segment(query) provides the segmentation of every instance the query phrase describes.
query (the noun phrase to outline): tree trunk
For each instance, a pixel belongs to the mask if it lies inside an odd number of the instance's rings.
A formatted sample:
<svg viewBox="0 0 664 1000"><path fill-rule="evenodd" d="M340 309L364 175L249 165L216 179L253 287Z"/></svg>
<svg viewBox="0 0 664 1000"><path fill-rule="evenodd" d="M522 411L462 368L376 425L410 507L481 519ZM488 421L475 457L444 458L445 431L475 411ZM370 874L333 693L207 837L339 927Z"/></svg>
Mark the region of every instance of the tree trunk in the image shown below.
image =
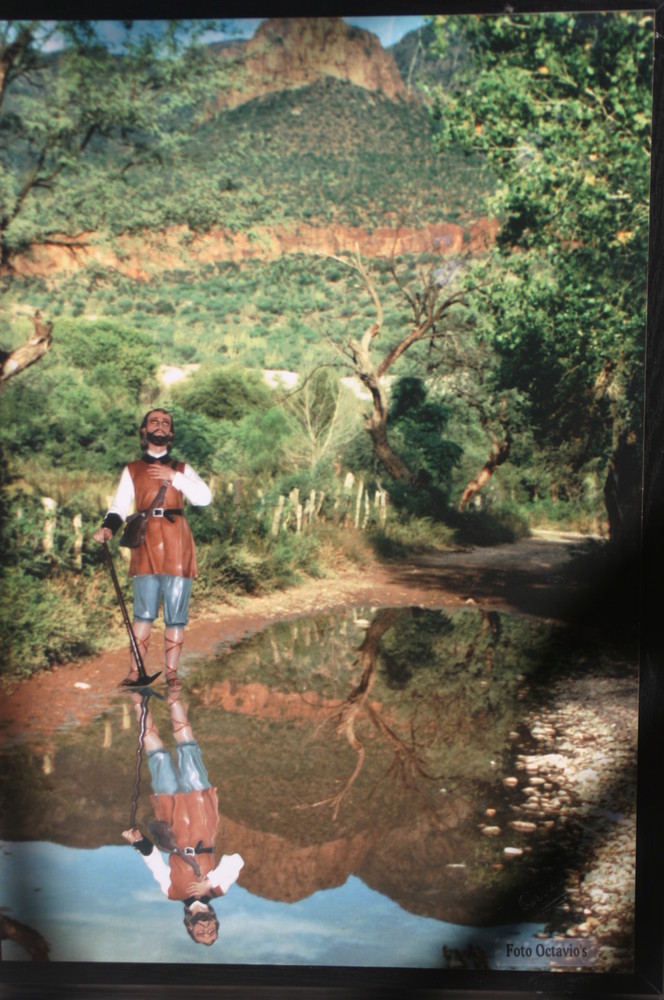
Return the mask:
<svg viewBox="0 0 664 1000"><path fill-rule="evenodd" d="M367 430L371 438L376 456L391 477L401 482L408 483L413 483L415 479L414 475L390 445L387 435L385 423L371 418L367 422Z"/></svg>
<svg viewBox="0 0 664 1000"><path fill-rule="evenodd" d="M390 444L387 433L387 427L388 407L386 394L376 373L368 371L368 364L358 373L361 380L371 393L373 403L372 414L365 419L365 427L372 441L375 454L390 476L401 482L408 483L413 483L416 478Z"/></svg>
<svg viewBox="0 0 664 1000"><path fill-rule="evenodd" d="M467 484L463 492L458 508L461 512L467 504L476 496L489 481L495 470L499 466L508 458L510 449L511 441L508 435L502 443L494 442L491 454L489 458L476 477Z"/></svg>
<svg viewBox="0 0 664 1000"><path fill-rule="evenodd" d="M609 524L609 535L611 543L626 554L637 552L640 544L642 459L636 436L633 432L626 432L621 435L610 462L604 487L604 496Z"/></svg>

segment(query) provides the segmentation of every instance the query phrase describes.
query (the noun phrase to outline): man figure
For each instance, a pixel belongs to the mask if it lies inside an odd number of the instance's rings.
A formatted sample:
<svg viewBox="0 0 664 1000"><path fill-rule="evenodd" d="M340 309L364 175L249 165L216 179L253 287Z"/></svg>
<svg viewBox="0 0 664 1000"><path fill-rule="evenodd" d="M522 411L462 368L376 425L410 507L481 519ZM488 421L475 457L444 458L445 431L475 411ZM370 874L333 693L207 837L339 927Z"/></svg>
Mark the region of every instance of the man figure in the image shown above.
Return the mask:
<svg viewBox="0 0 664 1000"><path fill-rule="evenodd" d="M148 519L145 541L131 552L129 574L133 578L134 618L133 630L142 660L146 656L152 625L162 601L165 626L165 674L167 682L176 681L178 663L184 640L184 629L188 621L188 606L193 578L197 577L197 562L192 534L183 512L183 497L196 506L207 506L211 500L211 491L189 465L171 460L169 453L175 432L172 416L162 408L148 411L140 426L140 440L144 458L130 463L123 470L115 496L101 527L93 535L99 544L109 541L125 520L134 500L138 511L147 510L155 499L162 484L168 484L162 507L155 510ZM130 652L130 671L124 682L134 682L139 674L134 654Z"/></svg>
<svg viewBox="0 0 664 1000"><path fill-rule="evenodd" d="M180 681L169 685L168 703L175 742L175 760L165 747L146 701L147 694L132 693L139 730L143 732L142 745L147 752L153 793L151 797L156 821L147 825L155 843L137 827L123 831L122 836L137 849L165 896L184 903L184 923L188 933L197 944L212 945L218 938L219 921L211 904L212 900L225 895L238 878L244 862L240 854L224 855L215 865L215 845L219 819L217 790L212 787L184 705L180 700L181 686ZM167 852L168 860L164 860L161 851Z"/></svg>

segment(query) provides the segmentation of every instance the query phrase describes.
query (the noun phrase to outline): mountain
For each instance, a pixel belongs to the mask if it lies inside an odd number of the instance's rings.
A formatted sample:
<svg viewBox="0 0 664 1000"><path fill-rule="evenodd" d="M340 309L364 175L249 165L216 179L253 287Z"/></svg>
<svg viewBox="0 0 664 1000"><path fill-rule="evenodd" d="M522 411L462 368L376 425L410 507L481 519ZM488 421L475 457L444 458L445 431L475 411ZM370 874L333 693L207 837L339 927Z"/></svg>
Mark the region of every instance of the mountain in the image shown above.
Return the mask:
<svg viewBox="0 0 664 1000"><path fill-rule="evenodd" d="M326 77L346 81L366 90L379 92L391 101L407 101L408 92L394 58L383 49L377 36L365 30L350 26L340 18L274 18L262 23L249 42L216 47L217 58L233 63L233 82L230 88L217 96L215 104L217 109L234 107L268 93L306 86Z"/></svg>

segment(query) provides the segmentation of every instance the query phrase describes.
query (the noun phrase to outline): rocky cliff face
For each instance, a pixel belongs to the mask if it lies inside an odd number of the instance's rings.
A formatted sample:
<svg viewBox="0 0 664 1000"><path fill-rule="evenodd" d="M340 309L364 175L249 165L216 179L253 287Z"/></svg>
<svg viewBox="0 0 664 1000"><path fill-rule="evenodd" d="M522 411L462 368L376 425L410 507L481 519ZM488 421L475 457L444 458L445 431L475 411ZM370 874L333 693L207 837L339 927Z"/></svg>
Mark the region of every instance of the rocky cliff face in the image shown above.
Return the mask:
<svg viewBox="0 0 664 1000"><path fill-rule="evenodd" d="M341 18L276 18L264 22L250 41L243 46L233 46L220 50L219 58L231 60L235 63L232 88L217 97L216 108L231 108L266 93L305 86L327 76L350 82L365 89L378 92L392 101L407 100L407 91L393 57L383 49L377 37L370 32L347 25Z"/></svg>
<svg viewBox="0 0 664 1000"><path fill-rule="evenodd" d="M287 254L335 254L359 250L362 255L370 258L413 253L436 253L455 256L465 253L481 253L494 243L497 227L495 220L479 219L464 228L454 223L431 224L421 229L392 226L378 227L369 233L358 227L331 225L325 228L299 224L289 227L272 227L245 233L213 227L206 233L192 235L186 227L173 227L169 230L117 237L112 246L94 233L84 233L77 236L60 235L50 244L34 244L29 251L12 260L15 275L51 277L75 272L92 264L113 269L137 281L146 281L163 271L178 268L194 268L221 261L273 260Z"/></svg>

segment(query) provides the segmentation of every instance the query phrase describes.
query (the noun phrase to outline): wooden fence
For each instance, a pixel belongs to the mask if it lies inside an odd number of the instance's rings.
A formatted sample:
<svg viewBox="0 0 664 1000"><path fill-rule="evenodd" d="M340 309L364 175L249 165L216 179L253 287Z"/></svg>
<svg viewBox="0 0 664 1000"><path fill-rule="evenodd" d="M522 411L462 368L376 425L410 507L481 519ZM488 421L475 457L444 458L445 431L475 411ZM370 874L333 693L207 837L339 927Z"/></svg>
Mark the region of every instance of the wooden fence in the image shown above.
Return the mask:
<svg viewBox="0 0 664 1000"><path fill-rule="evenodd" d="M296 487L287 495L281 495L271 511L267 511L260 495L259 502L262 515L267 517L272 537L276 537L283 532L315 531L317 526L332 521L362 531L373 525L384 526L388 517L389 496L378 481L367 487L364 480L348 473L331 494L313 489L304 497ZM60 516L56 501L49 497L42 497L41 502L44 514L42 546L45 553L53 553L55 544L56 524ZM79 513L70 519L74 566L82 569L84 540L84 519ZM242 492L237 483L230 483L227 488L239 505L243 502ZM120 555L128 561L130 557L129 549L120 548ZM109 506L112 499L109 495L106 502Z"/></svg>

